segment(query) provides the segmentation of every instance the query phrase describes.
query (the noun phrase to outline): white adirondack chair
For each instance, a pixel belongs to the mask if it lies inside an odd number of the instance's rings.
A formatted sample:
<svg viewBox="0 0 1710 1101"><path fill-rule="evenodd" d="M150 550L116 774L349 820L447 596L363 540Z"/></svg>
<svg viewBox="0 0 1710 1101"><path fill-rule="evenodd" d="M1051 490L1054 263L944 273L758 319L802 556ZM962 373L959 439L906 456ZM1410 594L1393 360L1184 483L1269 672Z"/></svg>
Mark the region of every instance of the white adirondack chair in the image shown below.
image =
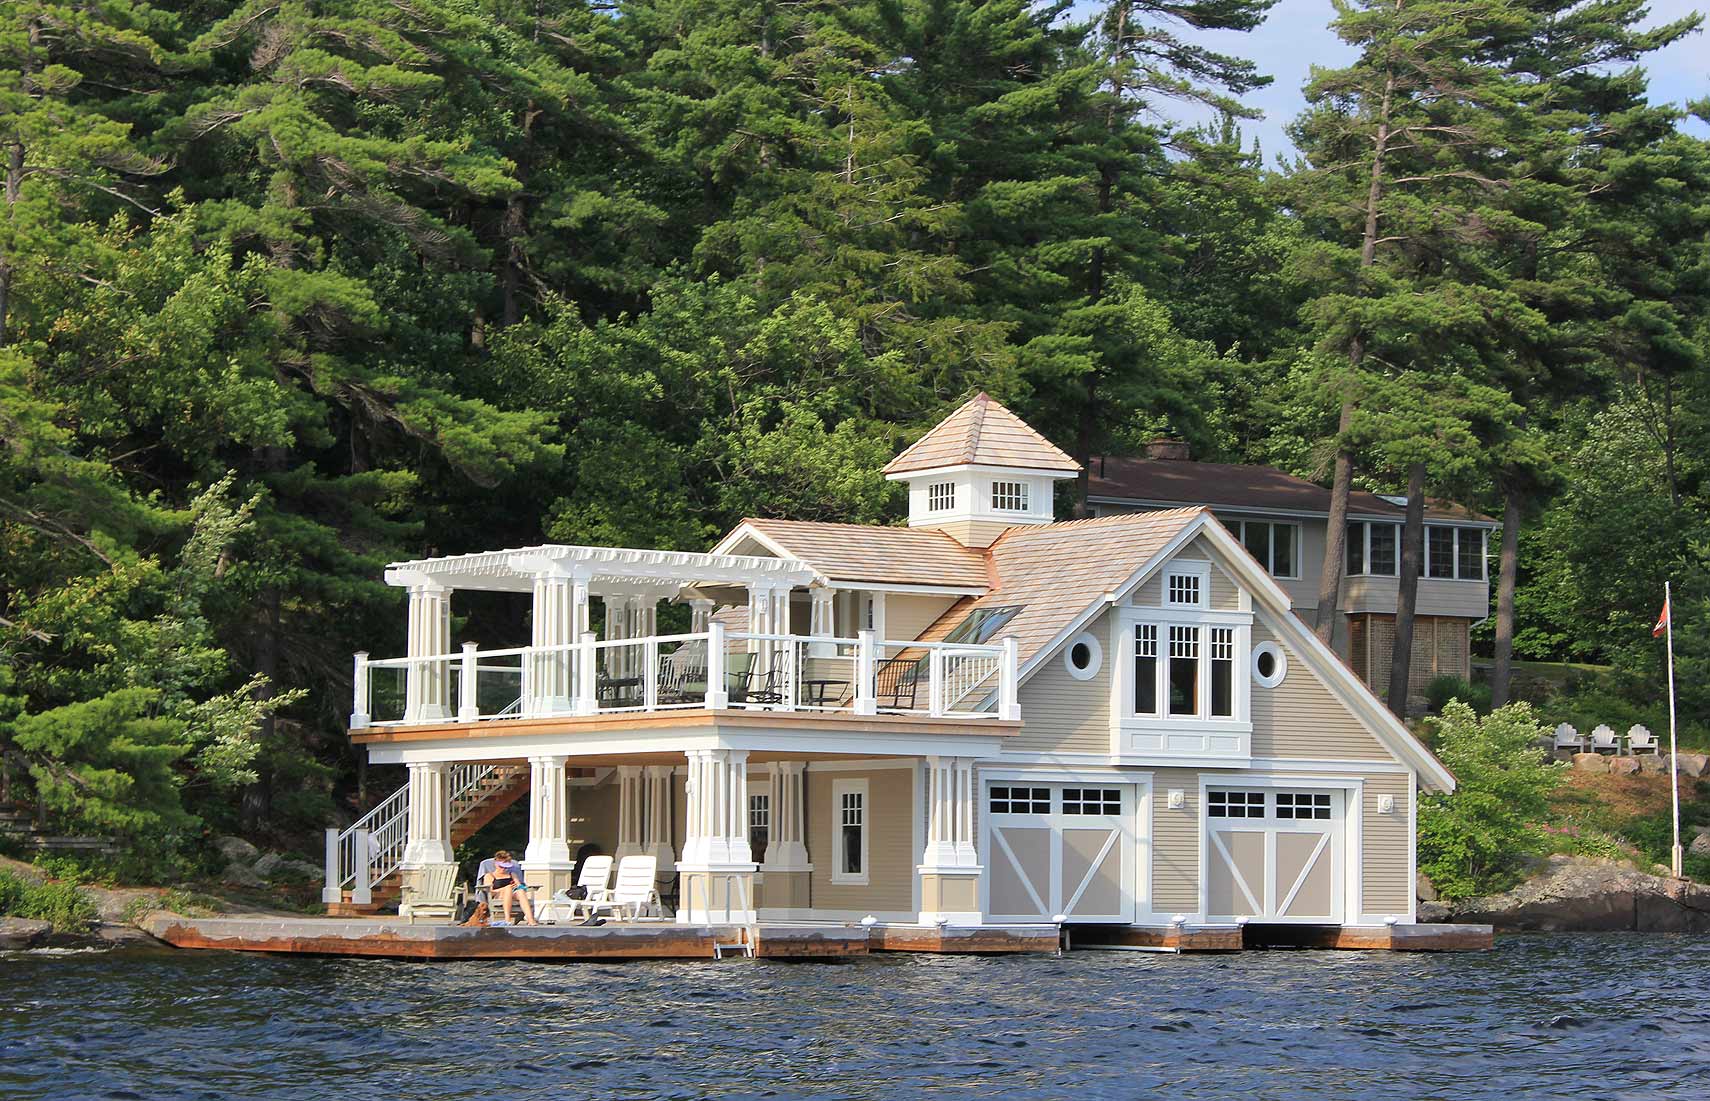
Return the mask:
<svg viewBox="0 0 1710 1101"><path fill-rule="evenodd" d="M1600 724L1591 732L1591 750L1596 753L1613 755L1619 752L1618 738L1614 731L1606 724Z"/></svg>
<svg viewBox="0 0 1710 1101"><path fill-rule="evenodd" d="M541 905L541 920L547 920L547 914L554 920L570 920L575 918L592 903L609 899L609 884L614 857L601 854L586 856L577 874L576 885L586 890L585 897L581 899L571 898L568 890L562 890Z"/></svg>
<svg viewBox="0 0 1710 1101"><path fill-rule="evenodd" d="M414 883L405 883L402 889L399 914L413 924L420 917L450 921L455 917L460 893L456 887L457 865L453 863L428 864L420 869Z"/></svg>
<svg viewBox="0 0 1710 1101"><path fill-rule="evenodd" d="M1576 752L1583 751L1586 743L1575 727L1570 724L1564 722L1555 729L1554 736L1554 747L1557 751L1566 750Z"/></svg>
<svg viewBox="0 0 1710 1101"><path fill-rule="evenodd" d="M1630 753L1636 755L1642 753L1655 755L1659 753L1658 741L1648 728L1640 724L1636 724L1629 728L1626 736Z"/></svg>
<svg viewBox="0 0 1710 1101"><path fill-rule="evenodd" d="M618 866L616 883L607 899L589 905L587 909L591 915L607 912L619 917L627 916L629 920L639 920L644 910L663 907L655 885L657 870L657 857L649 855L625 856Z"/></svg>

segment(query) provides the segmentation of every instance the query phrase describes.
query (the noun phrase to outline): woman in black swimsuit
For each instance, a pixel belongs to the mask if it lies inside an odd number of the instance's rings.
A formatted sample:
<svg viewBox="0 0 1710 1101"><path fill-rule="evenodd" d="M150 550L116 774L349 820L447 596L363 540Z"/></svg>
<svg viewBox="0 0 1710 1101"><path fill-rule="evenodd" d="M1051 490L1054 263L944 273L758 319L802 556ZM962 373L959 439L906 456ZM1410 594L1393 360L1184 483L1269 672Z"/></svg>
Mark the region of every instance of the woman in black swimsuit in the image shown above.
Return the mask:
<svg viewBox="0 0 1710 1101"><path fill-rule="evenodd" d="M537 925L529 896L523 888L523 872L508 850L500 850L495 853L493 872L489 872L487 885L491 897L499 906L503 921L509 924L513 897L519 904L527 926Z"/></svg>

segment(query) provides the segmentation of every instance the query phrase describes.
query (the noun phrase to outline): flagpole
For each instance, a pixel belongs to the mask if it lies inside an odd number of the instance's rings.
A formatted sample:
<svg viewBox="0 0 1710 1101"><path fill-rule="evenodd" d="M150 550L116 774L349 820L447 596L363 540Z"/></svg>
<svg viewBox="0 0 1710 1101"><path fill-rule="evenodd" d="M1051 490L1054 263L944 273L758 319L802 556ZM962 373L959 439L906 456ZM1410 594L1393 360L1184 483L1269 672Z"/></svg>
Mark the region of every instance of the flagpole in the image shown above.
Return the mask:
<svg viewBox="0 0 1710 1101"><path fill-rule="evenodd" d="M1667 642L1667 681L1668 691L1671 759L1670 770L1673 824L1672 873L1675 878L1680 879L1683 873L1683 855L1680 837L1680 819L1678 781L1678 754L1676 742L1676 727L1672 632L1672 614L1671 583L1665 580L1665 603Z"/></svg>

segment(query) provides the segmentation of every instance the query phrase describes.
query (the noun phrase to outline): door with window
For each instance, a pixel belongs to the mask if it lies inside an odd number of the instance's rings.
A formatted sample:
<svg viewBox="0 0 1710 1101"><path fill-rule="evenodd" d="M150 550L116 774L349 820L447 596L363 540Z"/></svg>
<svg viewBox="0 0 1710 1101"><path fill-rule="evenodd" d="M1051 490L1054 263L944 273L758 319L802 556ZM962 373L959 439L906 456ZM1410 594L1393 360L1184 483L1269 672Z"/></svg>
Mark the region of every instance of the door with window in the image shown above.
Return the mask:
<svg viewBox="0 0 1710 1101"><path fill-rule="evenodd" d="M987 784L985 810L988 816L988 916L994 922L1048 922L1061 913L1070 922L1133 922L1137 889L1137 841L1135 829L1138 792L1135 784L1049 784L992 780Z"/></svg>
<svg viewBox="0 0 1710 1101"><path fill-rule="evenodd" d="M1344 792L1340 789L1231 787L1206 790L1206 910L1210 921L1233 921L1243 917L1254 921L1313 924L1338 924L1343 920L1345 827Z"/></svg>

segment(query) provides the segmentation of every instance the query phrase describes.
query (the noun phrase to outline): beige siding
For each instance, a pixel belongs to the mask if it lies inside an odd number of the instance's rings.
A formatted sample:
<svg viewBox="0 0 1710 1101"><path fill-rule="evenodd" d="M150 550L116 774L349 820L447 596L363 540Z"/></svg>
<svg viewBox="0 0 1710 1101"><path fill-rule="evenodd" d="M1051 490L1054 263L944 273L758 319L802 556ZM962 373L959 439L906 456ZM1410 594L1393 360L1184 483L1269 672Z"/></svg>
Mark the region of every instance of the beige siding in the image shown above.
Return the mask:
<svg viewBox="0 0 1710 1101"><path fill-rule="evenodd" d="M909 594L887 593L885 604L885 635L887 640L908 641L917 640L929 626L938 620L957 598Z"/></svg>
<svg viewBox="0 0 1710 1101"><path fill-rule="evenodd" d="M1074 679L1065 667L1061 649L1053 653L1019 689L1019 699L1023 721L1022 731L1007 743L1009 749L1020 752L1109 754L1111 748L1110 695L1114 657L1110 641L1109 613L1097 617L1087 629L1106 650L1098 674L1086 681Z"/></svg>
<svg viewBox="0 0 1710 1101"><path fill-rule="evenodd" d="M1268 689L1255 683L1251 684L1252 755L1261 758L1285 757L1329 759L1390 760L1394 757L1290 646L1282 642L1261 615L1255 622L1251 638L1255 646L1264 641L1279 641L1287 660L1287 673L1279 687Z"/></svg>
<svg viewBox="0 0 1710 1101"><path fill-rule="evenodd" d="M918 524L912 526L940 530L965 546L980 548L987 547L993 542L1008 528L1016 525L999 521L973 520L959 520Z"/></svg>
<svg viewBox="0 0 1710 1101"><path fill-rule="evenodd" d="M915 802L914 769L883 769L856 771L815 771L810 768L806 776L807 845L814 868L811 879L810 905L815 909L872 912L914 911L915 869L921 854L914 850L913 823ZM830 882L834 864L834 820L833 781L841 779L868 779L868 853L870 865L868 885L837 885Z"/></svg>
<svg viewBox="0 0 1710 1101"><path fill-rule="evenodd" d="M1221 565L1220 557L1203 538L1196 538L1171 557L1170 561L1212 561L1208 598L1210 607L1221 610L1234 610L1238 605L1239 587ZM1160 607L1163 601L1163 583L1165 568L1161 566L1137 589L1132 599L1134 605Z"/></svg>
<svg viewBox="0 0 1710 1101"><path fill-rule="evenodd" d="M1199 872L1202 825L1198 770L1160 769L1154 773L1152 784L1152 910L1156 913L1196 913L1199 907ZM1167 804L1169 790L1183 790L1186 804L1180 809L1170 809Z"/></svg>
<svg viewBox="0 0 1710 1101"><path fill-rule="evenodd" d="M1487 581L1461 581L1422 577L1419 581L1416 599L1416 614L1482 619L1489 614L1489 585ZM1342 591L1342 606L1351 613L1363 612L1394 613L1398 603L1399 579L1395 577L1355 576L1345 579Z"/></svg>
<svg viewBox="0 0 1710 1101"><path fill-rule="evenodd" d="M1363 909L1370 915L1406 915L1412 907L1414 885L1409 878L1410 858L1409 808L1414 796L1414 781L1411 774L1373 774L1366 778L1361 814L1362 818ZM1378 813L1378 798L1386 793L1396 799L1393 814Z"/></svg>

